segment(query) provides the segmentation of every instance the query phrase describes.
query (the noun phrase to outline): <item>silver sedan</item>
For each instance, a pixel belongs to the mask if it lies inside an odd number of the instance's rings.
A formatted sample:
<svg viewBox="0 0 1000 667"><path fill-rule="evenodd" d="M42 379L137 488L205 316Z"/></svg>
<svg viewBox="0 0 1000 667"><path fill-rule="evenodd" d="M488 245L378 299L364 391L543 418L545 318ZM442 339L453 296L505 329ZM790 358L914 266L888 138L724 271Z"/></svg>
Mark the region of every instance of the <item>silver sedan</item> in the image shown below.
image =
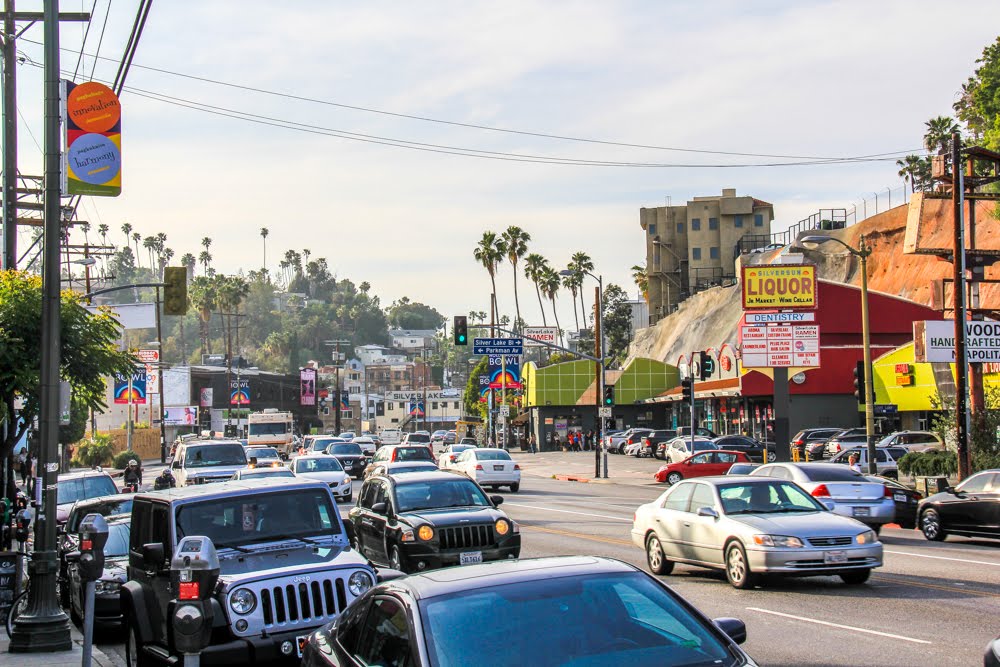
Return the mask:
<svg viewBox="0 0 1000 667"><path fill-rule="evenodd" d="M796 576L839 575L847 584L861 584L867 581L873 568L882 566L883 548L875 532L860 522L833 513L793 482L764 477L721 476L681 481L669 489L656 500L637 509L631 534L634 543L646 552L649 569L656 574L670 574L675 562L723 570L734 587L743 589L755 586L763 573Z"/></svg>

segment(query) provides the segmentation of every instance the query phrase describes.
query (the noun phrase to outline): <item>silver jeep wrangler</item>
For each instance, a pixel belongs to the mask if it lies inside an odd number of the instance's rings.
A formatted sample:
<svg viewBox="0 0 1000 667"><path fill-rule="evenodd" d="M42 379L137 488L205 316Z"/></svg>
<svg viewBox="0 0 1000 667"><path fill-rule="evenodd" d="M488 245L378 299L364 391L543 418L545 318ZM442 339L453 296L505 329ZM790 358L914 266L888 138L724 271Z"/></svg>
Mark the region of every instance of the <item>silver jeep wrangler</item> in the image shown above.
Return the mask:
<svg viewBox="0 0 1000 667"><path fill-rule="evenodd" d="M177 663L167 609L179 592L172 590L169 565L177 541L191 535L210 537L217 551L221 573L211 601L214 617L211 643L201 654L202 664L241 664L298 659L301 639L338 616L348 604L376 583L376 573L366 559L351 547L330 488L321 482L279 478L194 486L136 495L132 506L128 582L122 587L121 601L127 634L126 656L129 667Z"/></svg>

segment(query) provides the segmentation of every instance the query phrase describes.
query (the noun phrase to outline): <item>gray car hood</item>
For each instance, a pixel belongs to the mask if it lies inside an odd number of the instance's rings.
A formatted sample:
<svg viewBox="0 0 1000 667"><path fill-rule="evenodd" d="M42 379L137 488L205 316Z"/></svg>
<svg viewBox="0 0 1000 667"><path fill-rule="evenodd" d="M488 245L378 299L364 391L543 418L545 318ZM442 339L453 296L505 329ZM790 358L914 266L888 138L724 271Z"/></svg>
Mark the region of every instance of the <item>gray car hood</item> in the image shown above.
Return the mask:
<svg viewBox="0 0 1000 667"><path fill-rule="evenodd" d="M777 514L744 514L728 515L727 518L747 525L763 534L813 537L824 536L853 536L867 529L865 525L853 519L825 511L795 512Z"/></svg>
<svg viewBox="0 0 1000 667"><path fill-rule="evenodd" d="M368 567L367 560L350 547L334 543L318 546L296 545L295 540L246 547L255 550L251 553L243 553L228 549L221 549L219 553L220 567L220 578L226 586L262 579L276 578L332 569Z"/></svg>

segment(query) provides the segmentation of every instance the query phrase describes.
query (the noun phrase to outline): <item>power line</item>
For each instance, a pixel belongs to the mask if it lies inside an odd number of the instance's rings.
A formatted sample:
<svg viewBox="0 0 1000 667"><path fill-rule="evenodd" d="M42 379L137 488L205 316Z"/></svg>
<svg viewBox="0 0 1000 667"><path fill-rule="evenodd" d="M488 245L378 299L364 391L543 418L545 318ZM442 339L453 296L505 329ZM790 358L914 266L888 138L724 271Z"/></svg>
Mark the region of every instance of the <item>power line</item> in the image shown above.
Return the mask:
<svg viewBox="0 0 1000 667"><path fill-rule="evenodd" d="M797 160L824 161L852 160L857 159L844 157L787 155L685 148L633 143L586 138L474 124L403 113L313 98L187 74L150 66L140 65L132 63L134 67L181 78L287 99L375 114L439 124L494 132L566 141L623 147L702 154ZM923 148L914 150L904 150L857 156L863 158L875 158L923 152ZM22 39L32 44L41 45L40 42ZM95 55L94 58L113 60Z"/></svg>

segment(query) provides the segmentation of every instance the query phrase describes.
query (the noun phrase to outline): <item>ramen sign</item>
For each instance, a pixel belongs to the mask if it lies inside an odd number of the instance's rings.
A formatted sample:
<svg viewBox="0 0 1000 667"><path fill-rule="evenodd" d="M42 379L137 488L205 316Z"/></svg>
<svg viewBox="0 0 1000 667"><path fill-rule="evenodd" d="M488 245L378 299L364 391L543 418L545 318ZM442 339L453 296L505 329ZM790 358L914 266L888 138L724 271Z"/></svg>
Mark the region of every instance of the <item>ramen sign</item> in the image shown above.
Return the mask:
<svg viewBox="0 0 1000 667"><path fill-rule="evenodd" d="M817 289L814 265L756 265L743 267L742 285L743 305L744 310L760 310L815 309L817 305Z"/></svg>

